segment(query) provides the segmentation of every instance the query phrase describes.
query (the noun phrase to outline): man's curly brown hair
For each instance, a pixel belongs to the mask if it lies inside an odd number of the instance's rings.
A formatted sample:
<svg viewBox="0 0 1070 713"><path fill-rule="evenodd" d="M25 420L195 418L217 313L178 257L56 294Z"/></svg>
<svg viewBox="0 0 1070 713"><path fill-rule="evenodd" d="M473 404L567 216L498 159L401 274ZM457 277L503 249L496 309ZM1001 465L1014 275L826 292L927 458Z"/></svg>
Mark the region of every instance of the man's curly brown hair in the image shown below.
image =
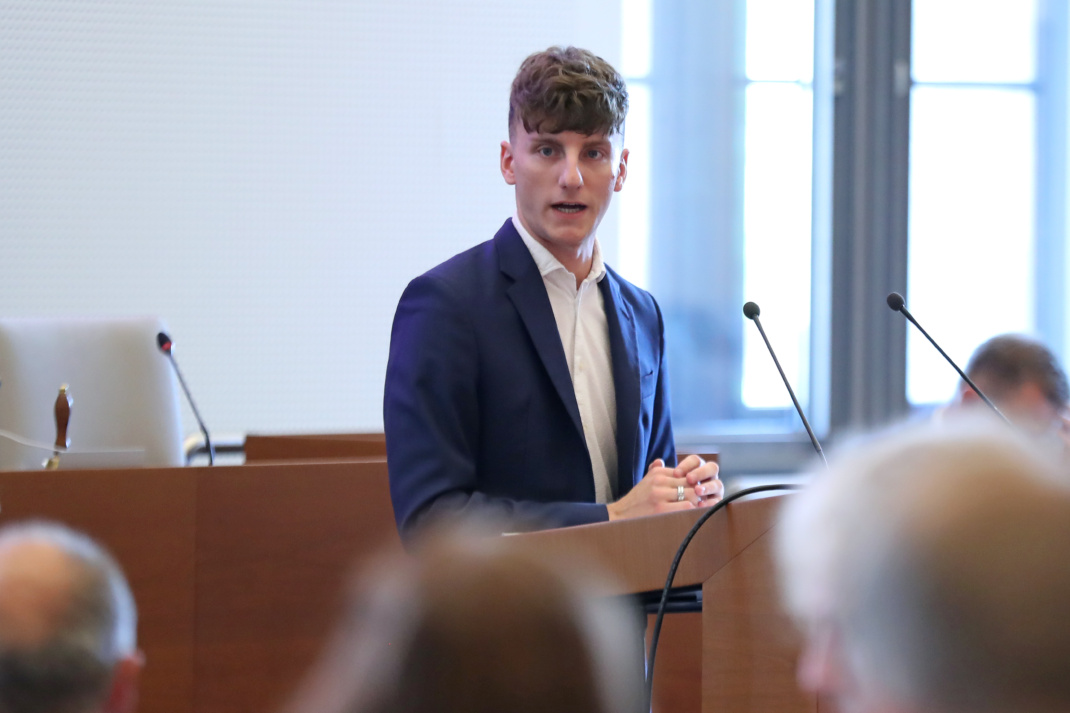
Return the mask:
<svg viewBox="0 0 1070 713"><path fill-rule="evenodd" d="M529 133L555 133L571 131L586 135L623 133L628 106L628 94L624 80L608 62L588 51L573 47L552 47L544 51L530 55L522 64L512 84L509 112L509 130L511 139L518 122Z"/></svg>

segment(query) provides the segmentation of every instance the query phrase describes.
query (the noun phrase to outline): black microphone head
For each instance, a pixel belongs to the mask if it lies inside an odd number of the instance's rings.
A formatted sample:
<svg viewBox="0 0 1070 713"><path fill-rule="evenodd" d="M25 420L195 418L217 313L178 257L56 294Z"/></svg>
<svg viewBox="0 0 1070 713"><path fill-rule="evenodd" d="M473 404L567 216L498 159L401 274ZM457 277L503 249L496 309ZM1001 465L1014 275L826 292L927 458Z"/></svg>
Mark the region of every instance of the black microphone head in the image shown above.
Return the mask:
<svg viewBox="0 0 1070 713"><path fill-rule="evenodd" d="M753 320L760 315L760 308L755 302L746 302L743 307L743 314L749 319Z"/></svg>
<svg viewBox="0 0 1070 713"><path fill-rule="evenodd" d="M172 343L167 334L161 331L157 336L157 341L159 349L164 353L169 355L171 353Z"/></svg>
<svg viewBox="0 0 1070 713"><path fill-rule="evenodd" d="M905 303L905 301L902 295L896 292L892 292L887 297L887 305L894 311L901 311Z"/></svg>

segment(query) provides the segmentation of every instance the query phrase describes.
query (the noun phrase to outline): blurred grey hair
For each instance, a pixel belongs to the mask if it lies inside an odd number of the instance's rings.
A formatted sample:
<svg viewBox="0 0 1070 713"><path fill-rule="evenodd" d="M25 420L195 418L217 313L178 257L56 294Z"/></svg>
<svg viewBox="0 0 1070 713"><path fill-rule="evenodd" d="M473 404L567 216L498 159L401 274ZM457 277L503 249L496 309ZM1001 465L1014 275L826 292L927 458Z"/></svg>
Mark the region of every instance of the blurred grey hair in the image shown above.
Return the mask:
<svg viewBox="0 0 1070 713"><path fill-rule="evenodd" d="M74 569L74 585L68 610L55 631L47 640L31 648L7 642L0 630L0 713L79 713L94 708L106 693L116 664L123 658L136 652L137 614L133 596L118 564L102 547L85 535L59 524L42 521L32 521L0 527L0 548L31 542L47 543L55 547L69 559Z"/></svg>
<svg viewBox="0 0 1070 713"><path fill-rule="evenodd" d="M833 457L830 471L814 473L811 486L787 504L777 535L777 553L785 602L801 626L834 631L842 661L862 692L881 698L889 696L908 706L949 711L986 711L1059 708L1070 704L1070 622L1063 612L1070 597L1070 570L1063 561L1070 546L1070 492L1061 467L1042 458L1019 434L1000 424L970 420L951 425L900 428L857 443Z"/></svg>

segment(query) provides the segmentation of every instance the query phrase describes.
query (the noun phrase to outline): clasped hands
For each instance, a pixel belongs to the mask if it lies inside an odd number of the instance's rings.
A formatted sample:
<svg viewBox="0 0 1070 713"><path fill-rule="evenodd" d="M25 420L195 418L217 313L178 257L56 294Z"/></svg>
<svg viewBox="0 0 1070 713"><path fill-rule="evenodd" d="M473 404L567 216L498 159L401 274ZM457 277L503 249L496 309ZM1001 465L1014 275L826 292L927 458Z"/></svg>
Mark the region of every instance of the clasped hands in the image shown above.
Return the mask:
<svg viewBox="0 0 1070 713"><path fill-rule="evenodd" d="M724 493L723 483L718 478L718 465L713 462L706 462L697 455L688 455L674 468L667 468L661 458L651 463L646 474L640 482L618 501L607 505L610 521L615 520L710 506L721 500ZM684 499L679 501L680 486L683 486Z"/></svg>

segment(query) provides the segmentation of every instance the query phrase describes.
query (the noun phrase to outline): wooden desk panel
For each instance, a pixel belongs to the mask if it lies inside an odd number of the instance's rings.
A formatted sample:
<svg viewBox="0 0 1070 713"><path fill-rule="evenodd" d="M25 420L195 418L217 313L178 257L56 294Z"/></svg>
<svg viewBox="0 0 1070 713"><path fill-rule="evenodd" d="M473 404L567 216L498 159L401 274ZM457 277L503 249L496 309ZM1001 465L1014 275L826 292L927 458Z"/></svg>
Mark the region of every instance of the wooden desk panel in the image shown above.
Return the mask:
<svg viewBox="0 0 1070 713"><path fill-rule="evenodd" d="M196 481L181 469L137 469L114 471L0 472L0 522L44 518L59 521L87 533L108 548L123 567L139 609L138 642L147 657L141 688L140 710L156 713L190 713L193 709L195 513Z"/></svg>
<svg viewBox="0 0 1070 713"><path fill-rule="evenodd" d="M160 713L273 710L287 697L321 648L337 616L344 586L351 571L378 551L401 552L390 503L384 460L366 461L103 471L0 472L0 522L46 518L62 522L94 537L116 556L129 580L139 609L139 644L147 656L139 710Z"/></svg>
<svg viewBox="0 0 1070 713"><path fill-rule="evenodd" d="M200 474L198 505L196 710L200 713L228 713L270 710L277 707L293 690L321 650L340 613L342 596L352 572L379 552L401 553L390 503L385 461L263 465L205 470Z"/></svg>
<svg viewBox="0 0 1070 713"><path fill-rule="evenodd" d="M348 434L259 435L251 434L246 437L244 447L246 463L274 461L317 460L340 458L351 458L386 457L385 435L381 433L352 433Z"/></svg>

